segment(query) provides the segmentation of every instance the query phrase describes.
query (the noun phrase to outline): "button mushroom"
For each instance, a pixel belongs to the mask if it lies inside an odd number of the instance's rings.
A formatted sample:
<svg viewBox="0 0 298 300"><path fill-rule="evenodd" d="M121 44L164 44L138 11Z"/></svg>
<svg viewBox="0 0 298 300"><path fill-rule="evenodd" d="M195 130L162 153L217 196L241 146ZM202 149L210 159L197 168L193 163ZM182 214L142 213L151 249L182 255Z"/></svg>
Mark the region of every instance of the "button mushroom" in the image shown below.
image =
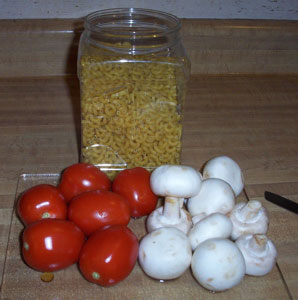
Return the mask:
<svg viewBox="0 0 298 300"><path fill-rule="evenodd" d="M242 253L244 257L246 266L246 274L254 276L263 276L267 274L271 271L275 264L277 256L277 252L276 248L274 244L266 235L260 234L246 234L239 237L235 242L238 247Z"/></svg>
<svg viewBox="0 0 298 300"><path fill-rule="evenodd" d="M155 230L146 235L140 242L139 253L139 262L142 268L147 275L153 278L161 280L167 280L177 278L183 274L190 265L191 261L192 253L191 247L187 237L181 230L173 227L164 227Z"/></svg>
<svg viewBox="0 0 298 300"><path fill-rule="evenodd" d="M213 238L229 238L231 234L232 230L232 223L230 219L226 215L219 213L214 213L204 218L194 225L189 231L188 236L192 249L195 250L198 245L208 239Z"/></svg>
<svg viewBox="0 0 298 300"><path fill-rule="evenodd" d="M189 214L181 207L185 198L191 197L197 194L201 187L201 174L192 167L173 165L165 165L157 168L152 172L150 180L152 192L157 195L165 197L165 201L164 206L157 209L150 214L147 220L147 229L149 232L155 229L166 226L172 226L177 228L186 233L188 232L192 224Z"/></svg>
<svg viewBox="0 0 298 300"><path fill-rule="evenodd" d="M198 194L193 197L189 198L187 202L187 208L191 215L194 216L202 213L209 214L218 212L224 214L230 212L233 208L235 204L235 197L232 189L230 185L226 182L220 179L216 178L211 178L202 181L201 188Z"/></svg>
<svg viewBox="0 0 298 300"><path fill-rule="evenodd" d="M229 214L231 220L233 224L233 228L231 236L232 239L235 240L243 234L251 233L252 234L266 234L268 227L268 215L266 210L259 201L255 200L251 200L247 202L241 202L235 205L233 209Z"/></svg>
<svg viewBox="0 0 298 300"><path fill-rule="evenodd" d="M212 159L208 161L204 167L203 172L203 179L212 178L218 178L223 180L230 184L234 192L236 197L240 194L243 189L244 185L244 181L242 172L240 167L234 160L229 157L225 156L220 156Z"/></svg>
<svg viewBox="0 0 298 300"><path fill-rule="evenodd" d="M207 289L213 291L223 291L233 287L239 284L245 275L245 262L242 254L238 247L231 241L227 239L216 238L212 239L209 239L200 244L196 249L192 257L191 268L194 276L199 283L200 284Z"/></svg>

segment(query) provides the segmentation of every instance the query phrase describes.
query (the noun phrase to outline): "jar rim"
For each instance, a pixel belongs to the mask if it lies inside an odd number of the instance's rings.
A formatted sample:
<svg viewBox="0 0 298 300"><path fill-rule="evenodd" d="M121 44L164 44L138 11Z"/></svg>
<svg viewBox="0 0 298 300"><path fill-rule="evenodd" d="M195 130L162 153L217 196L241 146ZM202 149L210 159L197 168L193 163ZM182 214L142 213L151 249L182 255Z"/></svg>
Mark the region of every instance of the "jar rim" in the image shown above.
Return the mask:
<svg viewBox="0 0 298 300"><path fill-rule="evenodd" d="M149 34L166 35L177 32L181 29L181 22L179 18L172 14L165 12L157 10L138 8L114 8L110 9L105 9L96 11L91 13L86 16L85 21L85 28L97 32L107 33L111 34L111 29L115 29L115 33L118 35L123 33L123 34L132 36L136 38L140 36L144 35L144 31L140 30L139 31L140 27L145 26L151 25L152 27L149 26L146 31L146 35ZM151 18L153 23L140 23L136 18L142 17ZM128 30L122 33L117 25L121 26L125 26ZM108 17L110 18L110 22L104 22L104 18ZM119 22L121 17L126 21ZM160 23L164 22L164 24Z"/></svg>

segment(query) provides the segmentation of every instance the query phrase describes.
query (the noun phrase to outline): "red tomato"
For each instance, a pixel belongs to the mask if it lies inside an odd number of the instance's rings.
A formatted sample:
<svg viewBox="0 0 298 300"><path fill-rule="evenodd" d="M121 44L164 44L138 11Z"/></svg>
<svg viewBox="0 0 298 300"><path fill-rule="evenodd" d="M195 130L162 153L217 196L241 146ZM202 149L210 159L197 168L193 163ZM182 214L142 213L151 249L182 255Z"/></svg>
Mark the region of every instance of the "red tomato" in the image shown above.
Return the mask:
<svg viewBox="0 0 298 300"><path fill-rule="evenodd" d="M131 230L125 226L118 225L116 226L112 226L101 229L92 234L83 247L80 255L79 264L80 269L84 277L89 281L102 286L108 286L113 285L126 278L130 274L134 267L138 256L138 250L139 246L137 238Z"/></svg>
<svg viewBox="0 0 298 300"><path fill-rule="evenodd" d="M147 215L151 213L155 208L157 204L158 197L152 192L150 185L150 172L142 167L135 167L137 168L127 169L122 171L118 174L114 180L112 187L113 191L122 195L128 200L131 208L131 217L139 217Z"/></svg>
<svg viewBox="0 0 298 300"><path fill-rule="evenodd" d="M73 198L68 209L68 218L77 224L85 234L89 235L98 229L110 225L127 225L130 220L130 208L127 200L118 194L108 191L95 190L83 193Z"/></svg>
<svg viewBox="0 0 298 300"><path fill-rule="evenodd" d="M66 168L62 175L61 181L59 185L59 188L65 199L67 203L75 196L83 192L93 190L99 189L104 190L111 190L111 182L107 175L99 169L91 164L81 163L77 163Z"/></svg>
<svg viewBox="0 0 298 300"><path fill-rule="evenodd" d="M66 219L67 215L67 206L63 196L56 187L46 184L41 184L33 187L25 191L19 199L17 206L17 211L19 216L24 224L26 225L41 219L45 218L49 218Z"/></svg>
<svg viewBox="0 0 298 300"><path fill-rule="evenodd" d="M32 268L42 272L49 272L59 270L67 267L78 261L79 255L85 239L83 232L71 221L55 219L45 219L29 224L25 229L22 236L23 243L22 246L22 252L25 262Z"/></svg>

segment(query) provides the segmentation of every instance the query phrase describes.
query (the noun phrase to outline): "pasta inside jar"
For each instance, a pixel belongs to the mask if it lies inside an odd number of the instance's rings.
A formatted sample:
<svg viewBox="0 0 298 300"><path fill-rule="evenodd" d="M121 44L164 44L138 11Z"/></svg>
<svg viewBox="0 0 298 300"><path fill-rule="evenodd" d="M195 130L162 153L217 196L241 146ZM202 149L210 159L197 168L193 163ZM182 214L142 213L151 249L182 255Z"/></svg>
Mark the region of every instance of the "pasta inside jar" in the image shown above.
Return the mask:
<svg viewBox="0 0 298 300"><path fill-rule="evenodd" d="M82 133L81 161L93 164L104 170L118 170L138 166L142 166L150 169L163 164L179 164L180 160L182 127L182 121L181 108L184 96L185 83L183 71L183 63L176 58L152 56L128 56L82 55L80 61L81 99Z"/></svg>

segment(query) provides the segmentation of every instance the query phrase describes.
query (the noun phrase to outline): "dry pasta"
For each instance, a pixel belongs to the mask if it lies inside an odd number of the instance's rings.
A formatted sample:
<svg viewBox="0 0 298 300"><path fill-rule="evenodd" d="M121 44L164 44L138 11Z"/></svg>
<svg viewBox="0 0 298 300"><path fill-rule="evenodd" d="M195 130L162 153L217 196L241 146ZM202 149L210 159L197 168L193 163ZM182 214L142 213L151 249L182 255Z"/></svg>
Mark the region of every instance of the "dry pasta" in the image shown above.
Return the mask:
<svg viewBox="0 0 298 300"><path fill-rule="evenodd" d="M102 55L82 55L80 62L82 131L82 140L81 161L93 164L107 170L118 170L129 167L142 166L150 169L162 164L178 164L180 159L182 127L181 116L181 106L184 84L181 64L172 58L150 57L150 59L138 56L125 58L109 57Z"/></svg>

